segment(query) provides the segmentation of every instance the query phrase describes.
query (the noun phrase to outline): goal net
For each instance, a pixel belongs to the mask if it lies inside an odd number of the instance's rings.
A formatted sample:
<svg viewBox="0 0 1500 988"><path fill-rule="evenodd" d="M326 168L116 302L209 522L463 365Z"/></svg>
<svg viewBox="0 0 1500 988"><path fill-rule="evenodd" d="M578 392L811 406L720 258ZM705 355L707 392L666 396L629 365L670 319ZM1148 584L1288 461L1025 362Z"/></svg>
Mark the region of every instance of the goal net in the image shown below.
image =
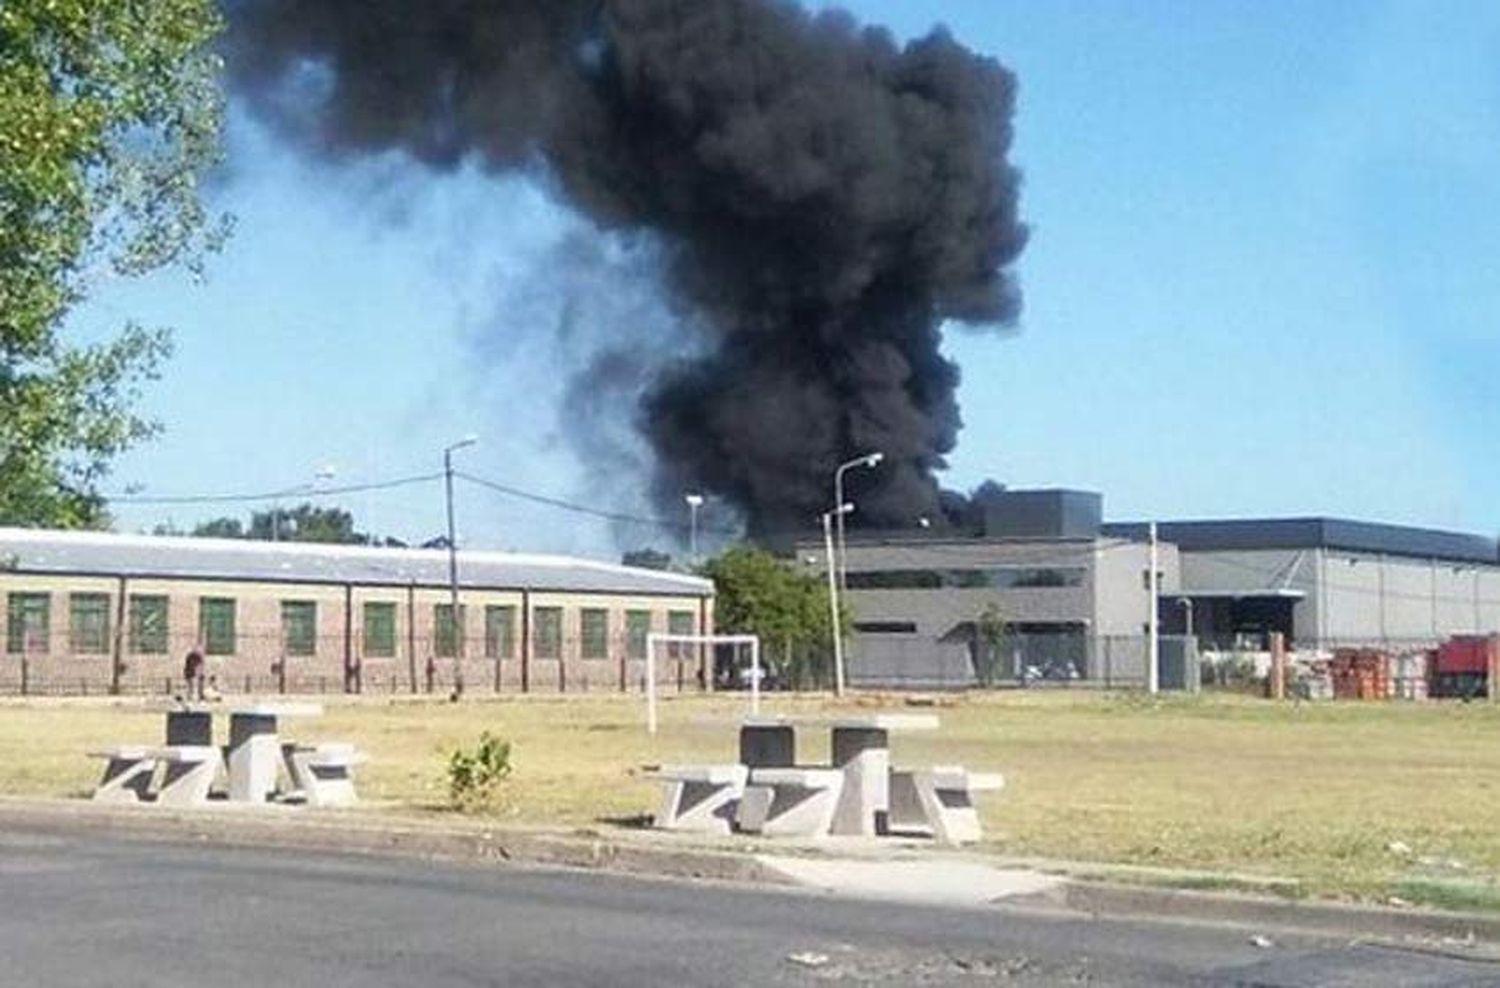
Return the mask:
<svg viewBox="0 0 1500 988"><path fill-rule="evenodd" d="M657 733L658 667L663 660L699 655L700 650L706 652L707 664L706 677L710 682L714 681L721 649L727 649L731 657L729 665L734 684L744 683L749 689L751 714L757 714L764 671L761 664L759 637L754 635L718 635L651 633L647 638L645 689L647 700L647 727L650 734Z"/></svg>

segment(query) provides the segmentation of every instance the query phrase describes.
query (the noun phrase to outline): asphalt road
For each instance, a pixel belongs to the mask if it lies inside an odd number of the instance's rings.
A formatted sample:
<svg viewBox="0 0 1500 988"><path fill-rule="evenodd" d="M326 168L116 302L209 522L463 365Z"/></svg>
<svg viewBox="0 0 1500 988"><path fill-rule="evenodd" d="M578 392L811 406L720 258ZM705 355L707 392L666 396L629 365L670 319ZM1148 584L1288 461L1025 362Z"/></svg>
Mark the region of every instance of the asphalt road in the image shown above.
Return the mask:
<svg viewBox="0 0 1500 988"><path fill-rule="evenodd" d="M966 910L841 900L819 895L566 872L32 835L0 832L0 986L187 988L217 985L310 988L420 986L825 984L951 985L1500 985L1500 966L1415 951L1278 936L1270 947L1254 945L1245 931L1043 916L990 907Z"/></svg>

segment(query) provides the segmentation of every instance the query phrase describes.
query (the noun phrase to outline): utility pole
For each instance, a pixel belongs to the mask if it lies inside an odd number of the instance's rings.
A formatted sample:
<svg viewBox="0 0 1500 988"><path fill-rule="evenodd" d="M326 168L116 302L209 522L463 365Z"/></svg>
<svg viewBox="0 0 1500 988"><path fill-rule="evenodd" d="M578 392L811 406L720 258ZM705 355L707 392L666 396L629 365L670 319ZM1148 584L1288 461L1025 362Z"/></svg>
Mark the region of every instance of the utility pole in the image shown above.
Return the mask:
<svg viewBox="0 0 1500 988"><path fill-rule="evenodd" d="M454 653L454 685L452 699L456 700L462 697L464 691L463 672L462 622L460 616L453 497L453 481L452 454L455 450L473 445L477 442L477 437L471 434L444 448L444 457L450 596L450 628Z"/></svg>
<svg viewBox="0 0 1500 988"><path fill-rule="evenodd" d="M1160 644L1158 604L1160 591L1159 580L1159 557L1158 524L1154 521L1149 524L1149 567L1147 584L1149 593L1147 672L1148 692L1153 695L1159 693L1159 670Z"/></svg>

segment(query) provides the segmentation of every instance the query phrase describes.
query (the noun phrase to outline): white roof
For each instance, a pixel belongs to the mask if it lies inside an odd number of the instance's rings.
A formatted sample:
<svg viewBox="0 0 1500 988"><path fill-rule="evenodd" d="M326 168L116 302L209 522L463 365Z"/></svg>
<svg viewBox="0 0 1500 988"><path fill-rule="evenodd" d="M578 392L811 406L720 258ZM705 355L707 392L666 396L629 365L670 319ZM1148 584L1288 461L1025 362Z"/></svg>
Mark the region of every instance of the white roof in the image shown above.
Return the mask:
<svg viewBox="0 0 1500 988"><path fill-rule="evenodd" d="M148 578L195 578L257 581L441 587L449 585L447 550L394 548L53 530L0 528L0 567L24 572ZM459 585L474 588L660 595L711 596L713 582L699 577L565 556L461 550L457 552Z"/></svg>

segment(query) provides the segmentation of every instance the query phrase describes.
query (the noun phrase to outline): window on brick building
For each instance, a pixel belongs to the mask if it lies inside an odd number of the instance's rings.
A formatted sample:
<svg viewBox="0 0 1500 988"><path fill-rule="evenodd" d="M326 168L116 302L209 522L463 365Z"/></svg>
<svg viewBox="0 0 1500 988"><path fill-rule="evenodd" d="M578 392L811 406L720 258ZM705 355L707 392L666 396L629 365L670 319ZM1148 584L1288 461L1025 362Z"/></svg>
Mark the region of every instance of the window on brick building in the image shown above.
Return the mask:
<svg viewBox="0 0 1500 988"><path fill-rule="evenodd" d="M562 643L562 609L558 607L537 607L534 612L534 655L540 659L557 659L561 657Z"/></svg>
<svg viewBox="0 0 1500 988"><path fill-rule="evenodd" d="M131 595L129 602L128 624L129 632L129 652L139 655L155 655L166 654L168 650L168 597L164 595Z"/></svg>
<svg viewBox="0 0 1500 988"><path fill-rule="evenodd" d="M600 608L585 608L580 613L581 635L581 658L586 659L603 659L608 657L608 611Z"/></svg>
<svg viewBox="0 0 1500 988"><path fill-rule="evenodd" d="M110 595L102 593L74 593L69 595L69 647L73 654L104 654L110 651Z"/></svg>
<svg viewBox="0 0 1500 988"><path fill-rule="evenodd" d="M651 611L631 610L626 613L627 656L634 660L643 660L647 657L648 639L651 629Z"/></svg>
<svg viewBox="0 0 1500 988"><path fill-rule="evenodd" d="M7 651L12 654L35 654L48 652L50 645L50 595L46 593L15 592L8 594Z"/></svg>
<svg viewBox="0 0 1500 988"><path fill-rule="evenodd" d="M200 599L199 616L199 635L207 655L234 655L237 643L236 616L236 601L231 598L204 597Z"/></svg>
<svg viewBox="0 0 1500 988"><path fill-rule="evenodd" d="M458 656L459 650L463 645L463 628L466 623L466 605L460 604L458 614L458 626L455 627L452 603L434 604L434 655L439 658L454 658Z"/></svg>
<svg viewBox="0 0 1500 988"><path fill-rule="evenodd" d="M486 607L485 616L485 654L487 658L498 659L510 659L514 657L516 607L509 605L491 605Z"/></svg>
<svg viewBox="0 0 1500 988"><path fill-rule="evenodd" d="M365 657L382 658L390 658L396 655L396 604L389 602L366 602L363 606L363 653Z"/></svg>
<svg viewBox="0 0 1500 988"><path fill-rule="evenodd" d="M282 631L284 654L293 657L309 657L317 654L317 610L315 601L289 600L281 602Z"/></svg>

